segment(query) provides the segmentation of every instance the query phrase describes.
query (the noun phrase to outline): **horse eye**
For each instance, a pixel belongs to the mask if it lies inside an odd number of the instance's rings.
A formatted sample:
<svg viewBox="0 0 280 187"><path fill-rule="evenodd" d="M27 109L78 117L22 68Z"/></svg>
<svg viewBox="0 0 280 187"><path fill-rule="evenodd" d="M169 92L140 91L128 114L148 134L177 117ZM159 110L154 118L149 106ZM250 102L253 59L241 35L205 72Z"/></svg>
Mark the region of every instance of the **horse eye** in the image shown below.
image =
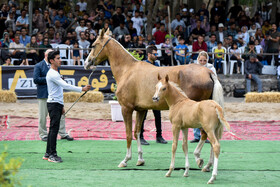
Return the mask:
<svg viewBox="0 0 280 187"><path fill-rule="evenodd" d="M161 89L164 91L167 89L165 88Z"/></svg>

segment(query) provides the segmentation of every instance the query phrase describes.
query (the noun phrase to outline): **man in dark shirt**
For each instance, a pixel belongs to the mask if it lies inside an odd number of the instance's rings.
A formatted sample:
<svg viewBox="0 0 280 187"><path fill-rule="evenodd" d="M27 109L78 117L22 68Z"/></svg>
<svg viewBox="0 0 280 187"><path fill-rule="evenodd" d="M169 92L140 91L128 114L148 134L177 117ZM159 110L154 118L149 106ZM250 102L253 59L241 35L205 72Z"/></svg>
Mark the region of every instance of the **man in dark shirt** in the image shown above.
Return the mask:
<svg viewBox="0 0 280 187"><path fill-rule="evenodd" d="M279 42L280 34L277 30L277 28L276 24L272 24L272 26L271 30L267 33L266 38L268 40L267 43L268 49L267 47L267 52L270 53L275 53L274 57L275 65L276 66L280 65L279 64L278 60L279 46ZM273 55L268 55L267 58L268 64L271 64L272 56Z"/></svg>
<svg viewBox="0 0 280 187"><path fill-rule="evenodd" d="M5 27L6 29L5 22L7 20L8 14L7 10L7 6L6 4L2 4L1 10L0 13L0 35L2 38L4 31Z"/></svg>
<svg viewBox="0 0 280 187"><path fill-rule="evenodd" d="M231 14L230 18L235 18L236 19L237 18L239 13L242 11L242 7L240 6L238 0L235 0L234 2L234 6L230 8L230 9L227 15L229 15L231 12Z"/></svg>
<svg viewBox="0 0 280 187"><path fill-rule="evenodd" d="M196 22L196 28L193 29L191 33L193 38L193 39L197 39L199 35L203 36L204 38L205 34L206 34L204 29L202 28L201 27L201 22L202 21L198 20Z"/></svg>
<svg viewBox="0 0 280 187"><path fill-rule="evenodd" d="M115 28L119 26L121 24L119 23L125 22L125 18L122 14L122 10L121 7L117 7L116 12L116 14L111 17L113 18L111 18L113 21L113 28Z"/></svg>
<svg viewBox="0 0 280 187"><path fill-rule="evenodd" d="M259 61L257 58L258 57L254 54L251 54L249 60L245 61L245 69L246 81L246 85L247 93L250 92L251 92L251 80L255 81L258 87L258 92L262 92L262 82L260 78L258 77L258 73L259 75L263 66Z"/></svg>

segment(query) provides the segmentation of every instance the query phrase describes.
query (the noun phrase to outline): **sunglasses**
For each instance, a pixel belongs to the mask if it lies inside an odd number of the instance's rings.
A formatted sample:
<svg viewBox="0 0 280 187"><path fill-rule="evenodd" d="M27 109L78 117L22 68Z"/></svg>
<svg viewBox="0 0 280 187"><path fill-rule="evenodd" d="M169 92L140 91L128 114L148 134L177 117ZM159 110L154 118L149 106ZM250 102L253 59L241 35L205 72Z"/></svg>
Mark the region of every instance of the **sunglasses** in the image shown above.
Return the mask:
<svg viewBox="0 0 280 187"><path fill-rule="evenodd" d="M155 56L157 56L159 54L157 53L151 53Z"/></svg>

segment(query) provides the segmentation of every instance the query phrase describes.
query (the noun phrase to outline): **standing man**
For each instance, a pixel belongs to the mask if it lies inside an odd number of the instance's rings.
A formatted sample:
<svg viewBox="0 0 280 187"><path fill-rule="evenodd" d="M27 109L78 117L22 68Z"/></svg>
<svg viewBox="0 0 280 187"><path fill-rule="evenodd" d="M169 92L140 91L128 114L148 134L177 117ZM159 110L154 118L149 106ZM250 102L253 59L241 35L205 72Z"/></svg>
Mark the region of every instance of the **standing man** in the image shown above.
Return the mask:
<svg viewBox="0 0 280 187"><path fill-rule="evenodd" d="M156 142L158 143L167 144L167 141L164 140L162 136L161 121L161 114L160 110L153 110L154 115L155 119L156 131L157 132L156 137ZM157 58L157 50L156 46L149 46L146 51L147 51L147 53L148 59L145 61L156 66L158 66L160 65L156 62L155 61ZM144 118L144 120L142 124L140 135L140 141L142 145L149 145L149 143L145 140L143 136L144 128L144 122L146 118L147 114L147 111L146 114Z"/></svg>
<svg viewBox="0 0 280 187"><path fill-rule="evenodd" d="M274 53L274 55L268 55L267 57L269 66L270 65L271 65L272 56L274 56L275 66L277 67L279 64L278 60L279 48L279 42L280 34L277 30L277 28L276 24L272 24L271 30L267 33L266 38L268 40L267 43L268 48L267 49L267 53Z"/></svg>
<svg viewBox="0 0 280 187"><path fill-rule="evenodd" d="M62 162L62 158L58 156L56 151L57 137L60 125L61 116L65 113L63 99L63 89L69 90L77 92L87 91L91 88L90 84L84 87L79 87L68 84L62 79L60 73L59 75L58 69L61 65L61 61L59 51L55 51L48 54L48 62L50 62L51 66L46 76L47 86L49 95L47 101L47 106L50 118L50 126L48 136L47 146L45 155L43 157L44 160L48 160L49 162L53 162L57 163Z"/></svg>
<svg viewBox="0 0 280 187"><path fill-rule="evenodd" d="M45 58L40 62L35 65L34 69L33 80L34 78L34 83L37 84L37 96L39 107L39 124L38 128L39 132L39 135L42 141L47 141L48 137L47 129L46 124L46 118L48 114L47 107L48 90L47 89L46 75L50 68L50 64L48 61L48 54L53 51L52 49L48 49L45 53ZM66 133L65 124L65 117L63 114L60 121L60 127L59 132L58 132L61 137L61 139L68 139L66 140L71 141L74 139Z"/></svg>

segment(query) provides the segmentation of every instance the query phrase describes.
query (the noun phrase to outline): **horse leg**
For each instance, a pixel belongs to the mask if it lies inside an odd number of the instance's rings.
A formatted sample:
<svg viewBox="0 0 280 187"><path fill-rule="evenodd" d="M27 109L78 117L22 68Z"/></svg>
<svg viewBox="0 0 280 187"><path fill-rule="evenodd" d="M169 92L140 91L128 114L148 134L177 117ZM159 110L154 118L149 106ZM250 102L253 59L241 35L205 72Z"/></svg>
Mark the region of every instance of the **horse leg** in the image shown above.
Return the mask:
<svg viewBox="0 0 280 187"><path fill-rule="evenodd" d="M207 138L207 134L203 131L205 130L201 130L201 137L199 142L194 152L195 159L197 164L199 168L203 168L202 167L204 163L204 161L201 157L200 159L200 154L205 142Z"/></svg>
<svg viewBox="0 0 280 187"><path fill-rule="evenodd" d="M136 122L135 126L134 135L137 141L138 151L138 160L136 165L139 166L140 166L144 165L145 161L144 162L143 155L142 146L140 140L140 136L141 126L143 122L145 115L147 111L137 111L136 116Z"/></svg>
<svg viewBox="0 0 280 187"><path fill-rule="evenodd" d="M212 184L216 178L218 171L218 160L220 152L220 145L219 141L216 136L214 132L215 131L211 131L213 132L207 133L213 149L214 155L214 164L211 178L210 179L207 183L208 184Z"/></svg>
<svg viewBox="0 0 280 187"><path fill-rule="evenodd" d="M214 160L214 154L212 144L211 146L210 157L208 162L207 165L204 166L202 170L202 172L210 172L210 168L213 164Z"/></svg>
<svg viewBox="0 0 280 187"><path fill-rule="evenodd" d="M188 128L184 129L182 129L183 135L183 141L182 146L185 156L185 171L183 176L186 177L188 177L189 167L190 167L188 157Z"/></svg>
<svg viewBox="0 0 280 187"><path fill-rule="evenodd" d="M131 160L132 156L131 144L132 142L132 116L133 110L122 106L122 113L123 115L126 128L126 132L127 146L127 153L125 159L117 166L120 167L126 167L127 165L128 160Z"/></svg>
<svg viewBox="0 0 280 187"><path fill-rule="evenodd" d="M172 151L172 155L171 162L169 170L166 174L165 176L168 177L170 177L173 170L174 170L175 158L175 154L177 149L178 141L180 130L180 128L175 126L175 124L172 125L173 136Z"/></svg>

